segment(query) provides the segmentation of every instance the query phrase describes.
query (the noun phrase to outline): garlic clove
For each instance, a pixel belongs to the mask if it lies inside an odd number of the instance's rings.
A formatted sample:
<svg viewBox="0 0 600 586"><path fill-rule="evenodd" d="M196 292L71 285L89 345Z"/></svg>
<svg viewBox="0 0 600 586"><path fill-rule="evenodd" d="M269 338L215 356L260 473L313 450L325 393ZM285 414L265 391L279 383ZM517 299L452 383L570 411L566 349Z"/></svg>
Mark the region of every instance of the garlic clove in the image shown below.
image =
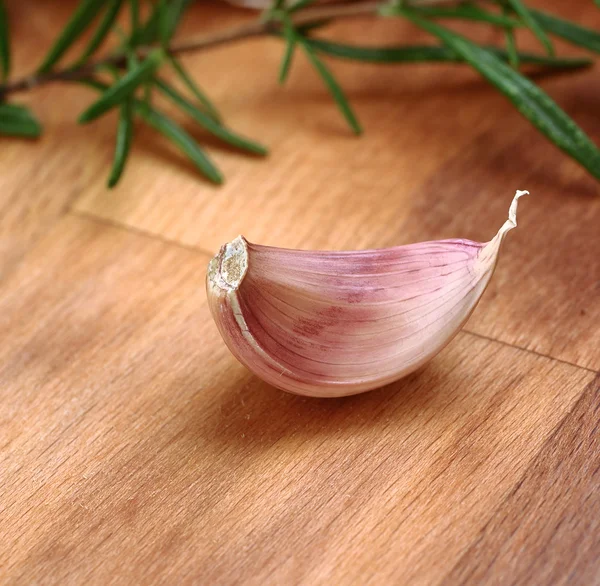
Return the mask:
<svg viewBox="0 0 600 586"><path fill-rule="evenodd" d="M489 243L458 239L425 242L384 249L339 252L290 250L251 244L241 236L224 246L210 262L207 275L207 293L211 311L221 335L236 358L263 380L286 391L309 396L334 397L355 394L385 385L411 373L435 356L456 334L472 312L492 276L503 238L516 224L517 201L526 191L517 191L509 209L509 218Z"/></svg>

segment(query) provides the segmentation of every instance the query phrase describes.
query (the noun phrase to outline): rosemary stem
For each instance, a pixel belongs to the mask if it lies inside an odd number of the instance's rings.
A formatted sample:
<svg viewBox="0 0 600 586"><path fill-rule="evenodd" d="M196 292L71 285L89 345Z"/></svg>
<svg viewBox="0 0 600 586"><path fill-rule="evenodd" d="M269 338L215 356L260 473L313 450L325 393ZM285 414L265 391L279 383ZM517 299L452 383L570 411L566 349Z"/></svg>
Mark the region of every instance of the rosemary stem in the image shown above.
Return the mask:
<svg viewBox="0 0 600 586"><path fill-rule="evenodd" d="M170 55L175 55L203 50L220 45L255 37L272 34L280 31L281 25L277 21L258 19L252 22L197 36L193 38L173 42L169 49ZM72 68L61 69L44 74L34 74L0 85L0 102L9 94L26 91L39 86L54 82L78 80L87 78L99 68L106 65L114 65L119 66L125 63L126 57L122 54L116 54ZM360 2L344 3L310 7L293 15L292 20L294 24L300 26L325 20L346 18L360 16L375 16L383 3L379 1L366 0ZM463 0L414 0L408 4L415 6L425 6L445 4L460 4ZM145 58L154 47L140 47L137 51L139 58Z"/></svg>

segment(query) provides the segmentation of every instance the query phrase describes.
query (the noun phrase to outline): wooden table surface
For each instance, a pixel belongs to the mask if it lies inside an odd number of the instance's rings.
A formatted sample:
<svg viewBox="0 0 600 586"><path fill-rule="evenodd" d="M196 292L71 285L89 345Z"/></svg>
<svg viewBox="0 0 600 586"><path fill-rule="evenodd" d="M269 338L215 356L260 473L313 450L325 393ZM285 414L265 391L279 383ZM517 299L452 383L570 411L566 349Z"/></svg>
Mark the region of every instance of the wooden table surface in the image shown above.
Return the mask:
<svg viewBox="0 0 600 586"><path fill-rule="evenodd" d="M600 188L585 172L546 141L477 75L459 65L374 66L330 61L367 131L361 139L351 135L317 76L303 58L296 59L289 84L281 90L275 82L283 48L277 39L262 38L184 58L233 127L268 144L273 152L265 162L210 143L207 149L226 174L227 184L217 189L197 177L190 165L150 130L140 129L123 183L112 192L104 188L114 142L115 117L110 115L83 129L73 119L94 96L87 89L55 85L22 95L43 120L47 134L37 143L0 138L0 582L8 584L563 584L600 584L600 249ZM516 188L532 191L520 207L519 228L507 239L496 275L474 315L448 348L418 373L380 390L346 399L318 400L288 395L264 384L234 360L219 337L207 307L203 284L207 262L218 246L240 233L258 243L301 248L364 248L457 236L486 241L503 221ZM14 26L16 74L31 71L73 8L73 3L38 2L7 2ZM597 68L538 79L540 84L600 143L600 79ZM365 23L359 20L331 26L325 32L329 38L387 43L428 41L405 22ZM249 13L214 3L197 5L183 26L182 35L246 18ZM600 28L600 12L591 1L564 2L537 2ZM502 40L483 27L480 39ZM537 48L526 35L523 46Z"/></svg>

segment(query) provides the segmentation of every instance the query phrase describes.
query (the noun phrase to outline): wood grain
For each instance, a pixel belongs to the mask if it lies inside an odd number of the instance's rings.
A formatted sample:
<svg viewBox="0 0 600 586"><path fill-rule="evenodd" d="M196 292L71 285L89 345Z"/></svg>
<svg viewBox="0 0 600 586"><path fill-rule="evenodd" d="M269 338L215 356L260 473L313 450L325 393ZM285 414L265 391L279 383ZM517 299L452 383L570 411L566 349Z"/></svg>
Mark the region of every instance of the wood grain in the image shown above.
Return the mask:
<svg viewBox="0 0 600 586"><path fill-rule="evenodd" d="M598 488L600 483L599 434L600 406L600 378L596 377L571 412L548 440L523 479L501 505L476 541L444 581L445 585L468 584L597 584L600 580L600 520L597 513L600 508Z"/></svg>
<svg viewBox="0 0 600 586"><path fill-rule="evenodd" d="M236 363L216 337L201 291L205 256L73 217L58 224L20 267L1 299L2 339L12 339L1 351L0 387L5 411L2 424L2 525L10 535L1 563L5 575L20 584L43 581L51 568L53 580L63 583L75 572L78 581L106 582L112 574L137 583L152 579L235 584L241 575L257 583L344 583L359 575L377 581L399 580L432 582L442 577L484 525L493 506L508 493L593 374L465 333L424 371L384 390L344 400L316 401L283 394L258 381Z"/></svg>
<svg viewBox="0 0 600 586"><path fill-rule="evenodd" d="M67 87L58 85L46 88L42 91L14 96L11 101L28 105L41 121L46 133L39 141L32 141L0 136L0 170L2 177L0 196L0 281L4 280L27 250L56 220L82 192L87 184L103 172L109 158L105 158L102 143L88 140L87 132L73 121L74 116L90 98L90 91L71 85ZM27 3L11 2L7 6L13 38L14 76L30 74L40 63L44 53L73 8L74 2L62 2L51 8L45 3ZM113 136L114 119L111 115L95 134L106 139Z"/></svg>
<svg viewBox="0 0 600 586"><path fill-rule="evenodd" d="M289 86L279 90L274 80L283 47L271 38L185 58L233 127L269 144L274 150L267 161L246 157L207 140L208 151L224 170L229 182L219 190L199 180L188 164L151 132L140 128L123 184L113 193L104 188L113 148L115 119L110 116L83 130L73 120L94 96L88 90L56 86L19 97L33 106L47 128L38 144L1 139L0 163L0 584L451 584L455 583L526 584L594 583L598 578L597 419L600 358L600 259L597 236L600 212L597 186L580 169L537 136L500 97L462 67L426 66L381 68L331 62L368 131L362 139L351 137L321 84L302 59L296 60ZM316 400L283 394L255 378L232 358L218 335L206 305L203 282L209 252L240 231L254 241L285 246L352 248L458 236L486 240L500 227L515 188L531 189L519 210L519 228L508 237L496 276L465 331L437 358L415 375L378 391L341 400ZM17 72L32 70L74 5L41 2L7 4L14 23ZM600 135L596 112L600 88L594 70L540 81L597 140ZM424 40L401 21L366 28L361 20L325 29L329 37L394 43ZM214 2L198 3L184 24L183 36L250 17L249 13ZM593 25L600 12L584 0L555 7ZM533 39L522 37L523 47L536 48ZM495 41L483 26L479 39Z"/></svg>

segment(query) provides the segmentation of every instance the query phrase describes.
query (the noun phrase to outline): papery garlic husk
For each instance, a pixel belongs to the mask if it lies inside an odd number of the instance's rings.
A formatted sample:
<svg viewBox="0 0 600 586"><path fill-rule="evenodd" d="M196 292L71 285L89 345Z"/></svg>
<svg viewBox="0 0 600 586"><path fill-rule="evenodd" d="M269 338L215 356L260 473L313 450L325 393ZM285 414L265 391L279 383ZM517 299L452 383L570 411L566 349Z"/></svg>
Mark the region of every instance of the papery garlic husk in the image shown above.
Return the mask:
<svg viewBox="0 0 600 586"><path fill-rule="evenodd" d="M490 242L482 243L461 239L425 242L384 249L340 252L291 250L251 244L241 236L224 246L210 262L207 275L207 291L210 308L220 333L234 356L260 378L276 387L297 394L320 397L336 397L354 394L380 387L412 373L442 350L461 328L477 304L493 273L503 238L516 224L517 200L528 191L517 191L509 210L509 218Z"/></svg>

